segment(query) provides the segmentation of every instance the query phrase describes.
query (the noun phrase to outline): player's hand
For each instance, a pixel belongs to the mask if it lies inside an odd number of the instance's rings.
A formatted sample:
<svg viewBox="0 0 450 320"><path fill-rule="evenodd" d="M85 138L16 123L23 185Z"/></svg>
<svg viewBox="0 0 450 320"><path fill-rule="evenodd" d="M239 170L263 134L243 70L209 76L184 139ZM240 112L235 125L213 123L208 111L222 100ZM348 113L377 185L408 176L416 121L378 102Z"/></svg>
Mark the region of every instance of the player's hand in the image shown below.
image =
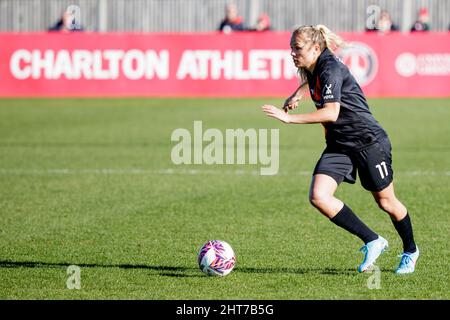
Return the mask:
<svg viewBox="0 0 450 320"><path fill-rule="evenodd" d="M292 110L297 108L299 104L299 98L295 96L289 96L291 97L287 98L284 104L283 109L286 112L288 112L288 110Z"/></svg>
<svg viewBox="0 0 450 320"><path fill-rule="evenodd" d="M270 105L264 105L262 108L262 109L266 114L268 116L272 117L281 121L285 123L290 123L290 116L287 112L287 110L284 111L274 106Z"/></svg>

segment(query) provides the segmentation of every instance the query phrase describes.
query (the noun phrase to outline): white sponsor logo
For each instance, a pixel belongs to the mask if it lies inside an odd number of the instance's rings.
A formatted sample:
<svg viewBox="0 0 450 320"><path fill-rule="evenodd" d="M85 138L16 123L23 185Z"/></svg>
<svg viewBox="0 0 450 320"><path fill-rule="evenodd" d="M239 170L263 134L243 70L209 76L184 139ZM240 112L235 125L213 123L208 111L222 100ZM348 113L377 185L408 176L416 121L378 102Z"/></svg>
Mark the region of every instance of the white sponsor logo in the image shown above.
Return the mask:
<svg viewBox="0 0 450 320"><path fill-rule="evenodd" d="M119 78L120 75L132 80L142 79L140 78L151 79L156 78L163 79L167 79L169 70L169 53L166 49L159 52L152 50L145 51L134 49L126 51L120 50L74 50L70 52L67 50L44 50L46 51L21 49L14 52L10 60L10 69L13 76L17 79L37 79L41 78L50 79L59 79L64 77L67 79L89 79L104 80L109 79L113 80Z"/></svg>
<svg viewBox="0 0 450 320"><path fill-rule="evenodd" d="M214 80L222 78L229 80L247 80L286 79L291 79L297 77L297 71L290 56L289 51L283 50L250 50L246 56L243 51L237 50L227 50L223 52L216 50L188 50L183 53L176 75L177 79L183 79L187 78L198 79L205 79L210 78Z"/></svg>
<svg viewBox="0 0 450 320"><path fill-rule="evenodd" d="M408 53L404 53L400 55L396 59L395 63L395 67L398 73L404 77L408 77L413 76L416 72L416 57L412 54Z"/></svg>
<svg viewBox="0 0 450 320"><path fill-rule="evenodd" d="M406 52L401 54L396 58L395 65L396 70L401 76L406 77L410 77L415 75L428 76L446 76L450 75L450 54L446 53L433 54L429 53L416 55L411 53Z"/></svg>
<svg viewBox="0 0 450 320"><path fill-rule="evenodd" d="M138 49L122 50L111 49L105 50L64 50L34 50L20 49L13 52L9 62L11 74L17 79L75 79L113 80L123 77L133 80L146 79L168 79L172 71L177 80L181 80L189 78L193 80L202 80L206 79L245 80L290 79L297 78L297 70L293 64L288 50L251 50L247 52L240 50L227 50L223 52L219 50L185 50L181 55L178 63L173 69L174 62L170 60L169 50L142 50Z"/></svg>
<svg viewBox="0 0 450 320"><path fill-rule="evenodd" d="M332 84L327 84L329 85L325 85L326 90L325 94L328 95L332 94L331 88L332 86Z"/></svg>

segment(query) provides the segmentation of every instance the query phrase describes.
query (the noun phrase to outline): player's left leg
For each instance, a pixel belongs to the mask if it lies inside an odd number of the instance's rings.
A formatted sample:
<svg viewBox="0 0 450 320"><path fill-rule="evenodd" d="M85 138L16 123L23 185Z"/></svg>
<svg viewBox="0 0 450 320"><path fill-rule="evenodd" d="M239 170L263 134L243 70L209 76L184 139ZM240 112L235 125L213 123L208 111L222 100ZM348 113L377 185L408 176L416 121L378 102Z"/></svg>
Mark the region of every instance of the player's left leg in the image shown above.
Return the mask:
<svg viewBox="0 0 450 320"><path fill-rule="evenodd" d="M373 231L360 220L352 210L340 200L335 197L334 194L339 184L344 181L354 183L356 178L356 174L352 160L348 155L341 153L329 153L326 149L315 167L309 195L311 204L327 217L335 224L360 238L365 244L360 250L365 254L364 259L358 268L358 272L363 272L369 269L375 263L377 259L385 250L388 246L388 241Z"/></svg>
<svg viewBox="0 0 450 320"><path fill-rule="evenodd" d="M384 211L389 214L396 230L401 238L403 243L403 253L401 256L401 261L399 266L395 272L400 274L409 273L414 272L416 262L419 256L419 250L415 243L413 235L413 230L410 217L405 206L398 200L395 194L393 181L389 186L380 191L372 192L375 200L380 208Z"/></svg>

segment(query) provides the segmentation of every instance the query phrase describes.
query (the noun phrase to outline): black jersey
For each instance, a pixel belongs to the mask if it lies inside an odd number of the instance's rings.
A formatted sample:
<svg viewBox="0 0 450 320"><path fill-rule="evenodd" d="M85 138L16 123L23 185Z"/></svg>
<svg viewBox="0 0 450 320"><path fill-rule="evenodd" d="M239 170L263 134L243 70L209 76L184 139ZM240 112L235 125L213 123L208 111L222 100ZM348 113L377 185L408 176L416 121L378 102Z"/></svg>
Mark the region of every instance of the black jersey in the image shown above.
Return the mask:
<svg viewBox="0 0 450 320"><path fill-rule="evenodd" d="M364 95L360 87L346 65L341 62L327 47L321 54L318 59L313 73L307 72L307 78L312 99L318 109L323 107L325 103L334 102L340 102L340 110L339 115L336 121L324 123L327 147L332 150L343 151L361 150L386 137L387 134L375 119L371 113Z"/></svg>

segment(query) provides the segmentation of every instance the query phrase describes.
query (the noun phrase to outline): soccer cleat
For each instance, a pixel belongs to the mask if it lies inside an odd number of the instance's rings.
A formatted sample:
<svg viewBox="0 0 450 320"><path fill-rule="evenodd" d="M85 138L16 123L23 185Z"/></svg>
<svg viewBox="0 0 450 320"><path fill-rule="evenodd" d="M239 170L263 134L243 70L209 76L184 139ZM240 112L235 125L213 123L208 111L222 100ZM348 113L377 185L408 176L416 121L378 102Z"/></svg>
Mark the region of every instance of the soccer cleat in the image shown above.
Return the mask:
<svg viewBox="0 0 450 320"><path fill-rule="evenodd" d="M375 240L369 242L359 250L365 254L364 260L358 268L358 272L364 272L368 270L375 262L378 257L388 248L388 241L380 236Z"/></svg>
<svg viewBox="0 0 450 320"><path fill-rule="evenodd" d="M416 251L413 253L404 253L398 257L402 257L399 265L395 272L397 274L404 274L413 273L415 269L415 266L419 256L419 249L416 245Z"/></svg>

